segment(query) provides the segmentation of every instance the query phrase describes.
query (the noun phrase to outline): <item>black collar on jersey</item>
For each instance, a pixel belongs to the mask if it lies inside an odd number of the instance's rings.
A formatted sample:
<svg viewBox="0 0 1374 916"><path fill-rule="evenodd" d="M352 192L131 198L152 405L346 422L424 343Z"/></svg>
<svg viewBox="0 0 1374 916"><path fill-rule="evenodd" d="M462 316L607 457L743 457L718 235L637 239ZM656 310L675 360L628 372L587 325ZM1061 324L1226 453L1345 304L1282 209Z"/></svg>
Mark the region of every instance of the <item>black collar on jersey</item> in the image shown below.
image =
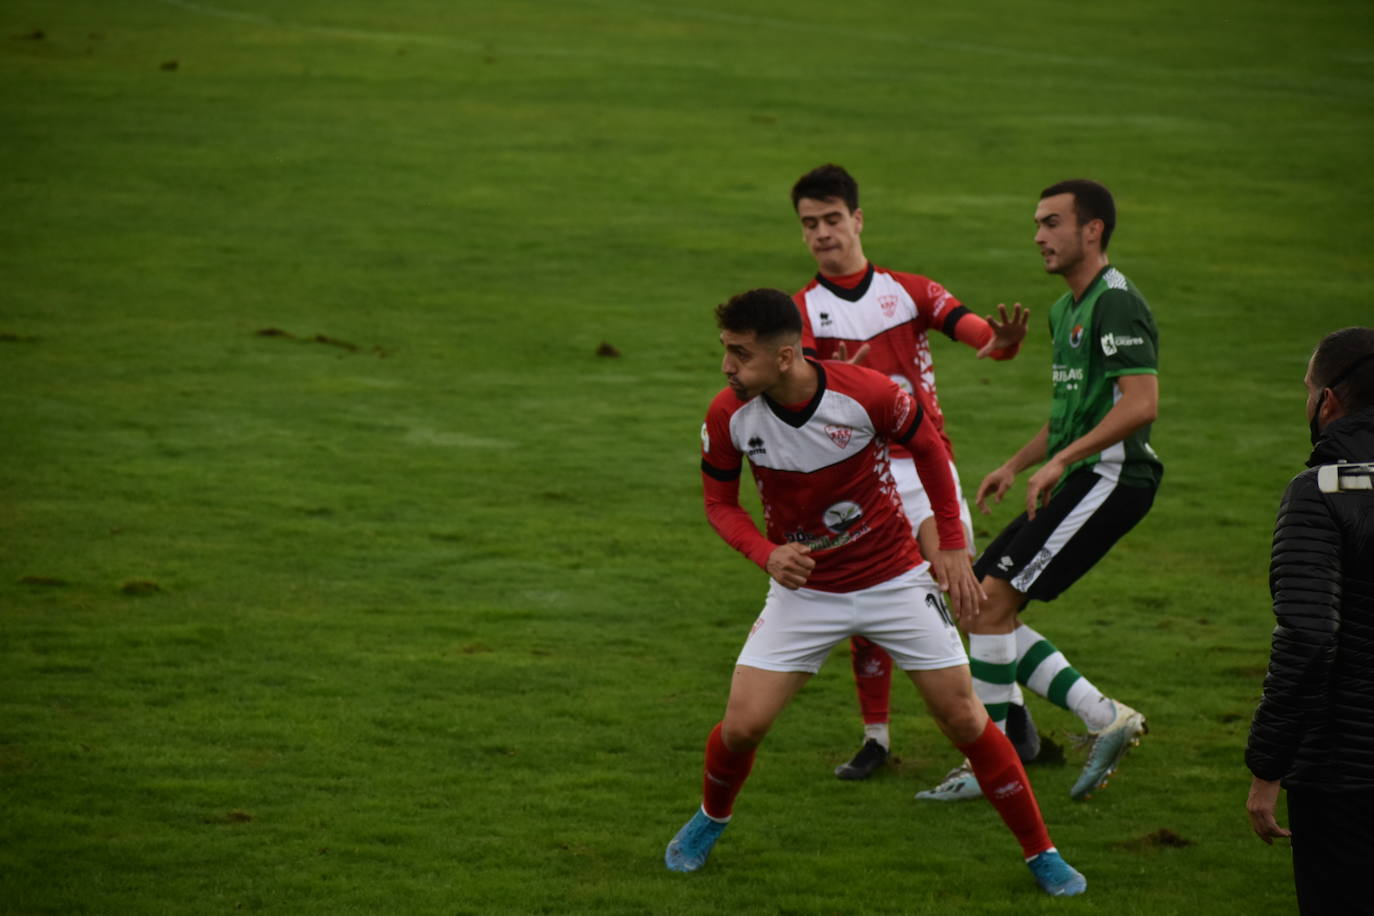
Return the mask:
<svg viewBox="0 0 1374 916"><path fill-rule="evenodd" d="M858 302L867 292L873 279L875 271L874 267L870 261L863 278L854 288L850 289L834 284L819 272L815 275L817 282L839 298L851 302Z"/></svg>
<svg viewBox="0 0 1374 916"><path fill-rule="evenodd" d="M818 379L817 391L811 400L799 411L791 410L775 401L764 391L763 397L768 407L776 417L793 428L801 428L810 420L816 411L825 392L827 383L825 370L820 363L807 359L817 373Z"/></svg>

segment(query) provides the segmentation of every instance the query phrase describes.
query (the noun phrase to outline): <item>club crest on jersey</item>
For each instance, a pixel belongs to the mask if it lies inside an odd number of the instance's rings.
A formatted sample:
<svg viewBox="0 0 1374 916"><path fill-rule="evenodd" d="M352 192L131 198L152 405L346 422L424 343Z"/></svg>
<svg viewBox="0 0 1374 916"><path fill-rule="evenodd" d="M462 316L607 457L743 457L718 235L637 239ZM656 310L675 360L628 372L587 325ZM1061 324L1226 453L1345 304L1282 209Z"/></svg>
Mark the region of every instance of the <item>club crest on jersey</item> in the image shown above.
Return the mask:
<svg viewBox="0 0 1374 916"><path fill-rule="evenodd" d="M898 307L899 301L897 296L893 295L883 295L878 297L878 302L885 316L889 318L893 317Z"/></svg>
<svg viewBox="0 0 1374 916"><path fill-rule="evenodd" d="M1071 347L1076 348L1079 346L1082 340L1084 331L1082 324L1074 326L1070 336L1070 343Z"/></svg>
<svg viewBox="0 0 1374 916"><path fill-rule="evenodd" d="M766 453L766 449L763 438L756 436L752 436L747 442L748 448L747 453L750 457L761 455Z"/></svg>
<svg viewBox="0 0 1374 916"><path fill-rule="evenodd" d="M851 440L853 432L851 428L843 426L826 425L825 430L832 441L841 449L845 449Z"/></svg>
<svg viewBox="0 0 1374 916"><path fill-rule="evenodd" d="M835 504L826 509L822 518L823 522L830 531L840 533L852 528L860 519L863 513L861 507L855 502L846 500Z"/></svg>

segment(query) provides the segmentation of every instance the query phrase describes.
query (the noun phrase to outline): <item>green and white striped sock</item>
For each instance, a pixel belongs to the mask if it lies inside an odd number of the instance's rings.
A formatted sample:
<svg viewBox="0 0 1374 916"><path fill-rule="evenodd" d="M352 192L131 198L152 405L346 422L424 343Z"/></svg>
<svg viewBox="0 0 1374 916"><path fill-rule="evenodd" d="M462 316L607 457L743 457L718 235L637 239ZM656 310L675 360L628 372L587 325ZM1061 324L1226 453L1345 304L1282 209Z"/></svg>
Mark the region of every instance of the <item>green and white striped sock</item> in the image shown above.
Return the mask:
<svg viewBox="0 0 1374 916"><path fill-rule="evenodd" d="M1016 680L1035 693L1078 715L1090 730L1098 730L1110 724L1114 716L1114 704L1072 666L1058 649L1040 634L1024 624L1020 624L1015 631Z"/></svg>
<svg viewBox="0 0 1374 916"><path fill-rule="evenodd" d="M970 669L975 693L986 708L990 718L999 729L1005 732L1008 706L1018 691L1016 679L1016 637L1014 633L1002 634L969 634Z"/></svg>

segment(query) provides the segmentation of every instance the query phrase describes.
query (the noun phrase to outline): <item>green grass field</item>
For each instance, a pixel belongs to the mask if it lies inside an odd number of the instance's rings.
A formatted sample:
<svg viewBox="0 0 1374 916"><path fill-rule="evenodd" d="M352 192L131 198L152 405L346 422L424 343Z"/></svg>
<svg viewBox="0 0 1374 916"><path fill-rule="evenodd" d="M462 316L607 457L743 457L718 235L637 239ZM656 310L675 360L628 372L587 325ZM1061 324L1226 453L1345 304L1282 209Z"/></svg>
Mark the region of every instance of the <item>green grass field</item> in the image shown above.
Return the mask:
<svg viewBox="0 0 1374 916"><path fill-rule="evenodd" d="M1282 914L1293 911L1288 850L1262 846L1247 829L1242 750L1268 650L1267 547L1277 497L1307 456L1301 376L1310 349L1325 331L1374 318L1368 239L1374 229L1374 6L1231 0L948 4L590 0L496 3L221 0L11 0L0 8L0 902L3 914L973 913ZM1031 340L1013 363L992 365L936 339L940 393L969 487L1042 423L1048 394L1045 312L1063 285L1040 271L1031 218L1039 188L1064 177L1095 176L1116 190L1121 216L1111 255L1152 301L1162 337L1162 415L1154 434L1168 471L1155 511L1099 568L1058 602L1028 613L1091 680L1146 712L1153 730L1106 791L1084 805L1067 798L1079 762L1031 769L1054 838L1091 882L1083 900L1041 899L989 805L922 806L911 799L955 762L907 686L895 695L896 767L868 784L842 784L829 774L860 734L846 659L837 655L777 726L708 869L688 877L663 870L662 847L698 802L702 743L722 711L731 663L764 595L764 575L718 541L700 511L697 427L720 381L712 306L744 287L798 288L813 271L786 197L798 174L831 159L863 182L867 251L876 262L932 274L978 311L1019 300L1036 310ZM1061 743L1078 721L1040 702L1035 717ZM981 523L984 539L1015 513L1011 501Z"/></svg>

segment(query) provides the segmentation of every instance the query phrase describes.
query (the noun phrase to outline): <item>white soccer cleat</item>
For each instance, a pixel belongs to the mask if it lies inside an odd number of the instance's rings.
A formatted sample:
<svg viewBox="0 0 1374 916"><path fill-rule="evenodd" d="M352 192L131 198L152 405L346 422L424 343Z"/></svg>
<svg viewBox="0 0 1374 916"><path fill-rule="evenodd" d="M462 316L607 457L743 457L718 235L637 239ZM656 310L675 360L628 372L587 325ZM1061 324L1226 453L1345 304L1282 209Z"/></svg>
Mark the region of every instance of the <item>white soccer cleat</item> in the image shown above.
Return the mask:
<svg viewBox="0 0 1374 916"><path fill-rule="evenodd" d="M959 801L984 797L982 791L968 761L966 759L962 764L950 771L942 782L934 788L920 792L915 795L915 799L939 801Z"/></svg>
<svg viewBox="0 0 1374 916"><path fill-rule="evenodd" d="M1113 701L1116 712L1114 720L1104 728L1090 733L1091 747L1082 773L1071 789L1070 794L1074 800L1085 800L1095 791L1105 786L1129 748L1140 743L1140 737L1149 732L1143 715L1119 701Z"/></svg>

